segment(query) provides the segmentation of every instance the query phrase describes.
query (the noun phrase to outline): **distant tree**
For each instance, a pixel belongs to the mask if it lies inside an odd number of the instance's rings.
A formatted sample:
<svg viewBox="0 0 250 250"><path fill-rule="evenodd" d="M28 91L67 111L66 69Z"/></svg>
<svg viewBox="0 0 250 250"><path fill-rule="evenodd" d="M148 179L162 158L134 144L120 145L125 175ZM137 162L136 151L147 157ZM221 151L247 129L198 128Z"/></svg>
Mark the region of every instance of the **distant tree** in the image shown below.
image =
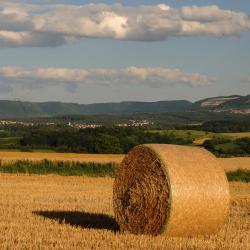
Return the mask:
<svg viewBox="0 0 250 250"><path fill-rule="evenodd" d="M112 153L116 154L123 153L123 151L121 147L119 139L117 137L106 134L101 134L96 138L95 143L95 152L98 153Z"/></svg>

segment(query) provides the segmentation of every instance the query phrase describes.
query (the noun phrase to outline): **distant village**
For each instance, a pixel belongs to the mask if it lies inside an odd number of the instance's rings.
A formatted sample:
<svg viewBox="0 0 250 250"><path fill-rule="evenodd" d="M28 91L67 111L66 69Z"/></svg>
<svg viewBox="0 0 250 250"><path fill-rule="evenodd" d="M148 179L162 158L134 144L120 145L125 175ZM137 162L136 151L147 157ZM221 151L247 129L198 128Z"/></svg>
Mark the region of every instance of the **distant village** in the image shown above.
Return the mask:
<svg viewBox="0 0 250 250"><path fill-rule="evenodd" d="M130 120L127 122L123 123L115 124L115 126L122 127L139 127L148 125L152 125L154 123L147 120ZM68 126L73 127L78 129L95 128L103 126L104 125L96 124L88 124L76 123L70 122L69 121Z"/></svg>
<svg viewBox="0 0 250 250"><path fill-rule="evenodd" d="M14 125L22 126L31 127L39 125L52 126L57 124L54 122L30 122L26 121L10 120L0 120L0 125L5 126L16 126ZM115 124L115 126L122 127L140 127L142 126L153 125L153 122L146 120L128 120L127 122ZM98 124L90 124L75 122L68 122L67 125L69 127L79 129L96 128L101 127L104 125Z"/></svg>
<svg viewBox="0 0 250 250"><path fill-rule="evenodd" d="M17 121L13 120L0 120L0 125L14 125L12 126L17 125L31 127L37 125L36 123L32 122ZM48 125L51 123L47 124L46 122L46 125Z"/></svg>

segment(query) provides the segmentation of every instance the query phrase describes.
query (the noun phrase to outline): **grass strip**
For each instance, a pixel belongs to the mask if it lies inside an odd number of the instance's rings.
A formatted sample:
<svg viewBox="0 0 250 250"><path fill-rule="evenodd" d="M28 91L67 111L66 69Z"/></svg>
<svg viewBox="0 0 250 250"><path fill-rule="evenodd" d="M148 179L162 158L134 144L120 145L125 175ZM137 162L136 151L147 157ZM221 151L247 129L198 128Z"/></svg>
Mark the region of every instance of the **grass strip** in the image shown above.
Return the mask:
<svg viewBox="0 0 250 250"><path fill-rule="evenodd" d="M3 163L5 164L0 163L0 172L5 173L11 173L34 174L41 175L54 174L66 176L82 176L103 177L107 176L114 177L117 164L113 163L109 163L79 162L51 161L47 160L43 160L38 162L28 161L18 161L11 163Z"/></svg>
<svg viewBox="0 0 250 250"><path fill-rule="evenodd" d="M236 170L238 171L229 172L227 173L227 177L229 181L235 181L249 183L250 181L250 171L248 170Z"/></svg>
<svg viewBox="0 0 250 250"><path fill-rule="evenodd" d="M2 163L0 160L0 172L5 173L12 173L45 175L52 174L66 176L79 176L102 177L115 177L116 170L118 166L118 164L110 162L110 163L81 162L61 161L51 161L47 160L37 161L29 161L25 160L23 161L18 161L10 163ZM228 181L250 182L250 170L236 170L238 171L228 172L227 175Z"/></svg>

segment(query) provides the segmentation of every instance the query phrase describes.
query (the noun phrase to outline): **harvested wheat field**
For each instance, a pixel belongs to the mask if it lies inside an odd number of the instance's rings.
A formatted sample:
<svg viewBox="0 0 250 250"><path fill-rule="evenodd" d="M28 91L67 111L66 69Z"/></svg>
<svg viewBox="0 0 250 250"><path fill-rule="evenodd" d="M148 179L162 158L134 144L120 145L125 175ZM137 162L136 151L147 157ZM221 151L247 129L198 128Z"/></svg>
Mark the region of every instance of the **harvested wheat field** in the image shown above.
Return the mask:
<svg viewBox="0 0 250 250"><path fill-rule="evenodd" d="M228 172L234 171L239 169L246 170L250 170L250 157L234 157L232 158L219 158L219 159L223 164L225 171Z"/></svg>
<svg viewBox="0 0 250 250"><path fill-rule="evenodd" d="M33 152L16 152L0 151L0 160L3 164L13 162L20 160L39 161L46 159L52 161L65 161L84 162L107 163L113 162L114 163L121 163L125 155L109 154L88 154L66 153L55 153ZM233 171L239 169L250 169L250 157L235 157L231 158L219 158L223 165L226 172Z"/></svg>
<svg viewBox="0 0 250 250"><path fill-rule="evenodd" d="M230 183L231 197L231 202L230 215L226 224L218 234L211 236L196 238L168 238L165 236L137 236L125 233L119 233L116 222L115 223L112 205L113 179L109 178L70 177L50 176L38 176L12 175L2 174L0 185L1 192L0 201L0 249L243 249L250 249L250 184L236 183Z"/></svg>
<svg viewBox="0 0 250 250"><path fill-rule="evenodd" d="M40 161L45 159L53 161L69 161L88 162L105 163L109 162L120 163L124 156L123 155L111 154L88 154L66 153L55 153L33 152L16 152L0 151L0 158L2 162L11 162L21 160Z"/></svg>

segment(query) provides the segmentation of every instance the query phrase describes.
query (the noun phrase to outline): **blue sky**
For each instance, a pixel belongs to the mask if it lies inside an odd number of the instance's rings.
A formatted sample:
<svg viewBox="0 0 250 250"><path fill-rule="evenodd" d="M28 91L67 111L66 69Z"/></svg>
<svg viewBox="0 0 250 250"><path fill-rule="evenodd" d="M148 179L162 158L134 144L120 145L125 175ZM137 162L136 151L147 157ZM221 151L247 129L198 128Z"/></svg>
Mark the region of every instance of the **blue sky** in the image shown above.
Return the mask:
<svg viewBox="0 0 250 250"><path fill-rule="evenodd" d="M58 25L50 29L51 19L49 25L41 26L42 32L46 32L46 40L44 36L37 42L36 38L23 42L4 39L1 47L1 25L0 32L0 99L17 99L35 101L58 101L88 103L132 100L139 101L148 101L181 99L196 100L210 96L237 94L250 94L250 1L233 1L227 0L225 1L135 1L119 1L125 6L138 6L145 5L156 6L163 3L178 11L182 8L196 5L202 8L206 6L217 5L219 10L213 8L203 9L203 16L188 9L188 16L184 19L193 22L194 15L196 14L195 21L205 25L214 22L223 22L223 27L217 29L217 23L213 26L206 26L202 31L192 30L192 33L180 33L176 31L162 29L156 32L143 31L145 25L138 26L142 36L132 33L124 36L123 31L115 29L116 34L111 30L110 34L94 32L89 35L85 32L90 27L80 27L84 31L73 35L73 41L59 41L62 30L58 36ZM52 3L75 5L90 3L106 3L110 8L116 1L48 1L50 8ZM15 25L15 19L12 14L14 21L6 26L9 32L31 32L24 24L25 28ZM231 21L231 17L227 20L221 19L227 9L233 12L236 24ZM237 29L238 13L244 14L244 23L240 31ZM125 10L121 10L122 14L111 8L110 12L121 15L131 15ZM148 9L144 12L136 10L134 16L145 15L152 10ZM20 9L20 3L42 4L38 1L17 1ZM109 23L110 30L121 19L116 19L117 21ZM58 14L57 22L62 17L61 10L55 9ZM66 27L72 19L62 18ZM44 23L43 16L36 22ZM78 15L89 15L87 11ZM150 31L154 27L149 25ZM162 37L165 31L167 36ZM37 31L33 34L32 36L37 35ZM51 42L56 32L55 39ZM229 32L225 36L223 32ZM102 8L98 11L102 13ZM105 32L110 32L106 28ZM44 39L43 43L39 42Z"/></svg>

